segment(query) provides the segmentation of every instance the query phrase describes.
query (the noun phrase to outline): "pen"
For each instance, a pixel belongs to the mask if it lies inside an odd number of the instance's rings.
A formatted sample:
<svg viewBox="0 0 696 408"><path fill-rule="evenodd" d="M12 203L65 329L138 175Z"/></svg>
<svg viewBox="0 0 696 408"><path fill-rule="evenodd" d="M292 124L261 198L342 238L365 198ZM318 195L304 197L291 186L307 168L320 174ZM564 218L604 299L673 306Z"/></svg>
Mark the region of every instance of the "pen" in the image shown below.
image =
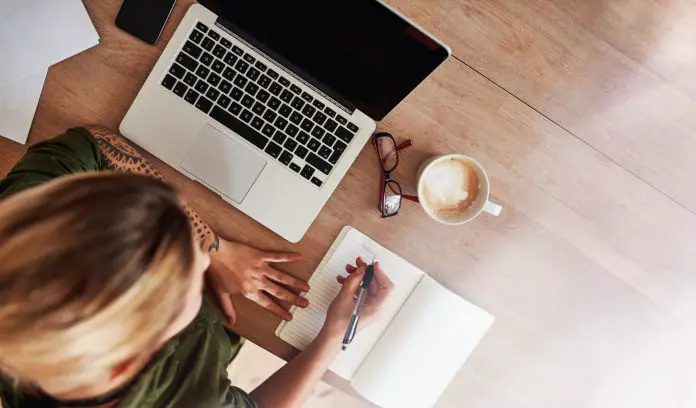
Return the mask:
<svg viewBox="0 0 696 408"><path fill-rule="evenodd" d="M357 330L359 319L359 314L368 293L368 290L373 278L374 272L374 260L367 268L360 287L349 325L343 339L342 350L346 350L348 345L353 341Z"/></svg>

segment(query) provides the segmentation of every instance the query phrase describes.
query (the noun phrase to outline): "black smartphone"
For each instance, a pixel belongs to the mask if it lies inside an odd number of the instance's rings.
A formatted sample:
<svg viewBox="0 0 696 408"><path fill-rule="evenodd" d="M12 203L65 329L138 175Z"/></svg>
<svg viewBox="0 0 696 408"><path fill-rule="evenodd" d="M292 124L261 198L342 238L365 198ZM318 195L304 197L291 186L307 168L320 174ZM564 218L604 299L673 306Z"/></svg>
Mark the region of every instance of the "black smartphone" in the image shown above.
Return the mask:
<svg viewBox="0 0 696 408"><path fill-rule="evenodd" d="M155 44L158 40L175 4L176 0L124 0L120 10L116 18L116 26L128 33L150 44Z"/></svg>

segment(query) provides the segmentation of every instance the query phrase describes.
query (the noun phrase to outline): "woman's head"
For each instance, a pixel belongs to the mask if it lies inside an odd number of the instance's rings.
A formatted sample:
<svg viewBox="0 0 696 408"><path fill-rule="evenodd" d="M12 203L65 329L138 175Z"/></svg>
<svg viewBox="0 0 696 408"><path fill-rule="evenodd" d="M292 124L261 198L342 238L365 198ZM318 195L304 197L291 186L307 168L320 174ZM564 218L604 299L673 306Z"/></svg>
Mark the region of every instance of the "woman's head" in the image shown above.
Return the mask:
<svg viewBox="0 0 696 408"><path fill-rule="evenodd" d="M165 184L151 178L120 174L91 174L63 178L29 190L0 202L0 367L23 380L35 381L48 392L59 394L108 380L114 368L144 353L150 353L189 323L200 305L205 260L194 245L188 219L174 190Z"/></svg>

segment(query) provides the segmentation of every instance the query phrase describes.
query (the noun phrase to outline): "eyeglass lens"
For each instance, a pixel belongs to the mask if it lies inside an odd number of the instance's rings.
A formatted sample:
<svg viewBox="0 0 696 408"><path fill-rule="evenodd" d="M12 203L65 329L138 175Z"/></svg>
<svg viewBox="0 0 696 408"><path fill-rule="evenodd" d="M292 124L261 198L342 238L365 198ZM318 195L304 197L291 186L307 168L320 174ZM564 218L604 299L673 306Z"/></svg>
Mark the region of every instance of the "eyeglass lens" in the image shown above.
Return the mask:
<svg viewBox="0 0 696 408"><path fill-rule="evenodd" d="M376 140L378 151L380 155L380 161L382 165L384 171L389 172L394 170L398 163L398 156L395 142L393 138L388 136L378 137Z"/></svg>

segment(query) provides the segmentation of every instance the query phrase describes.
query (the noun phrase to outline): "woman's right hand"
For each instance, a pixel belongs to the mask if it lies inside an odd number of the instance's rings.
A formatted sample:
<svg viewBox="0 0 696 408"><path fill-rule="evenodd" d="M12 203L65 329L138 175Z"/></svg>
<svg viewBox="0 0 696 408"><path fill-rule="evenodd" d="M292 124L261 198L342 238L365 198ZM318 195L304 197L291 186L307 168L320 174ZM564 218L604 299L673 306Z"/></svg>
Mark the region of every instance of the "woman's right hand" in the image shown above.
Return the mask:
<svg viewBox="0 0 696 408"><path fill-rule="evenodd" d="M358 291L368 265L362 258L356 258L356 266L347 265L346 270L349 275L345 278L338 275L337 280L344 286L329 308L323 330L335 336L343 337L350 322L351 316L356 300L354 296ZM368 293L360 313L359 328L365 327L374 321L388 298L394 287L393 283L380 267L379 262L374 262L374 277L368 289Z"/></svg>

